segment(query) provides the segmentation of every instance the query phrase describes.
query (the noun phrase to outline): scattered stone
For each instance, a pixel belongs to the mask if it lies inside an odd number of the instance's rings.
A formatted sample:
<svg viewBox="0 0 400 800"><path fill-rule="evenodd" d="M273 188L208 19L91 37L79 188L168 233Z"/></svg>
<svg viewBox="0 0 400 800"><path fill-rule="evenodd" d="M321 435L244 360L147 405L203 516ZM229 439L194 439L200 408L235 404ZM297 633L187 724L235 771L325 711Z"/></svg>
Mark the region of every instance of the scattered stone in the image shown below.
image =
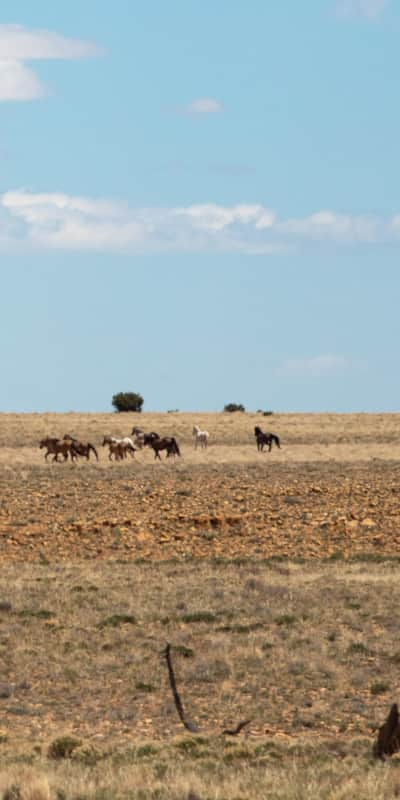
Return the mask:
<svg viewBox="0 0 400 800"><path fill-rule="evenodd" d="M366 518L361 522L361 526L367 528L372 528L376 526L376 523L370 518Z"/></svg>

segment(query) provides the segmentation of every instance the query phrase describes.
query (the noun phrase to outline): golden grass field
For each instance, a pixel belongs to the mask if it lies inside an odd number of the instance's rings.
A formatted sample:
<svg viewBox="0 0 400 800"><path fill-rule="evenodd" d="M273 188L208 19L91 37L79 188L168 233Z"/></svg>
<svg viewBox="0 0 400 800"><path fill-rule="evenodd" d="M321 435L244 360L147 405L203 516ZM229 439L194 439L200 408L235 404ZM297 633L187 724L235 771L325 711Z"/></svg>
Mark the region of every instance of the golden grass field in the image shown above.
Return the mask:
<svg viewBox="0 0 400 800"><path fill-rule="evenodd" d="M379 764L371 758L372 741L392 702L398 701L399 677L400 415L333 415L173 414L0 415L0 789L7 800L148 800L254 800L380 799L400 796L399 759ZM122 463L109 463L105 448L99 447L100 461L47 465L37 443L42 436L70 433L99 445L104 434L129 435L133 424L177 437L183 458L155 463L149 449ZM161 652L170 640L177 679L187 715L200 726L199 735L186 732L177 717ZM255 423L280 435L283 449L257 454L253 433ZM208 451L194 451L191 432L194 422L211 433ZM71 736L78 740L67 758L55 758L54 740ZM246 717L252 720L236 738L220 733Z"/></svg>

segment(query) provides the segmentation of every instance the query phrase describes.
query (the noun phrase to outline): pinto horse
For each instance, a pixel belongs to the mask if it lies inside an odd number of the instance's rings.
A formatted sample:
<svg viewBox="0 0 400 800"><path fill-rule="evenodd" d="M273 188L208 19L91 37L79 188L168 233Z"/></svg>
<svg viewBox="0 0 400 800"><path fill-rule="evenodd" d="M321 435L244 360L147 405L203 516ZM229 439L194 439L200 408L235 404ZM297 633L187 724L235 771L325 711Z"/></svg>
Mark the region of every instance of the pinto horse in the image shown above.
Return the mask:
<svg viewBox="0 0 400 800"><path fill-rule="evenodd" d="M109 460L112 460L112 455L114 455L115 460L121 460L126 457L128 452L134 457L136 450L131 439L127 437L120 439L110 436L104 436L102 446L109 445Z"/></svg>
<svg viewBox="0 0 400 800"><path fill-rule="evenodd" d="M269 445L268 446L269 453L271 450L274 442L279 449L280 447L280 440L278 436L270 432L264 433L258 425L254 429L254 434L256 438L257 450L262 452L265 445Z"/></svg>

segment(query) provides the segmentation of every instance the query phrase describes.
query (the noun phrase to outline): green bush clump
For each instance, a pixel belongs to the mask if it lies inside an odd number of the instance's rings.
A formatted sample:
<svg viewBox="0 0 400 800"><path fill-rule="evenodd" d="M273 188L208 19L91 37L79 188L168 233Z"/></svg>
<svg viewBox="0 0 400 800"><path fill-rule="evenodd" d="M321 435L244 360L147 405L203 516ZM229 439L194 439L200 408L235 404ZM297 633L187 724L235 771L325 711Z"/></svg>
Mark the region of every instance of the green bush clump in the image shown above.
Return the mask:
<svg viewBox="0 0 400 800"><path fill-rule="evenodd" d="M139 393L131 392L119 392L113 396L112 401L113 406L117 412L134 412L139 413L141 412L144 401L143 397Z"/></svg>
<svg viewBox="0 0 400 800"><path fill-rule="evenodd" d="M231 403L229 403L224 406L224 412L230 412L228 413L239 412L245 412L245 408L243 404Z"/></svg>

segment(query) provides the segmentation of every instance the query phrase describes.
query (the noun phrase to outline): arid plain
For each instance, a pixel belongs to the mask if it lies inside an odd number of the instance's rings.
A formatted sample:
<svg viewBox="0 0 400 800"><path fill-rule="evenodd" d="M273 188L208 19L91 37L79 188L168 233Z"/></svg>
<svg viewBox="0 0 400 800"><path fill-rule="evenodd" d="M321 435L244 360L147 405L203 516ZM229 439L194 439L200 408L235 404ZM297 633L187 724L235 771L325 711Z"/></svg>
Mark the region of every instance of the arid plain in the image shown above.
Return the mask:
<svg viewBox="0 0 400 800"><path fill-rule="evenodd" d="M169 414L0 415L0 709L0 790L19 785L20 797L107 800L113 798L252 799L266 796L282 800L309 798L387 798L400 792L396 761L381 765L371 760L372 738L399 691L400 415ZM122 463L112 463L101 444L104 434L127 436L135 425L177 437L183 457L156 462L149 448ZM37 443L42 436L69 433L98 447L100 462L46 463ZM178 684L187 713L201 727L198 735L187 733L178 719L161 651L170 640ZM282 448L258 454L253 434L257 424L280 435ZM50 743L69 734L78 740L68 758L56 758ZM193 449L193 423L211 433L207 451ZM242 719L252 720L236 738L220 733Z"/></svg>

